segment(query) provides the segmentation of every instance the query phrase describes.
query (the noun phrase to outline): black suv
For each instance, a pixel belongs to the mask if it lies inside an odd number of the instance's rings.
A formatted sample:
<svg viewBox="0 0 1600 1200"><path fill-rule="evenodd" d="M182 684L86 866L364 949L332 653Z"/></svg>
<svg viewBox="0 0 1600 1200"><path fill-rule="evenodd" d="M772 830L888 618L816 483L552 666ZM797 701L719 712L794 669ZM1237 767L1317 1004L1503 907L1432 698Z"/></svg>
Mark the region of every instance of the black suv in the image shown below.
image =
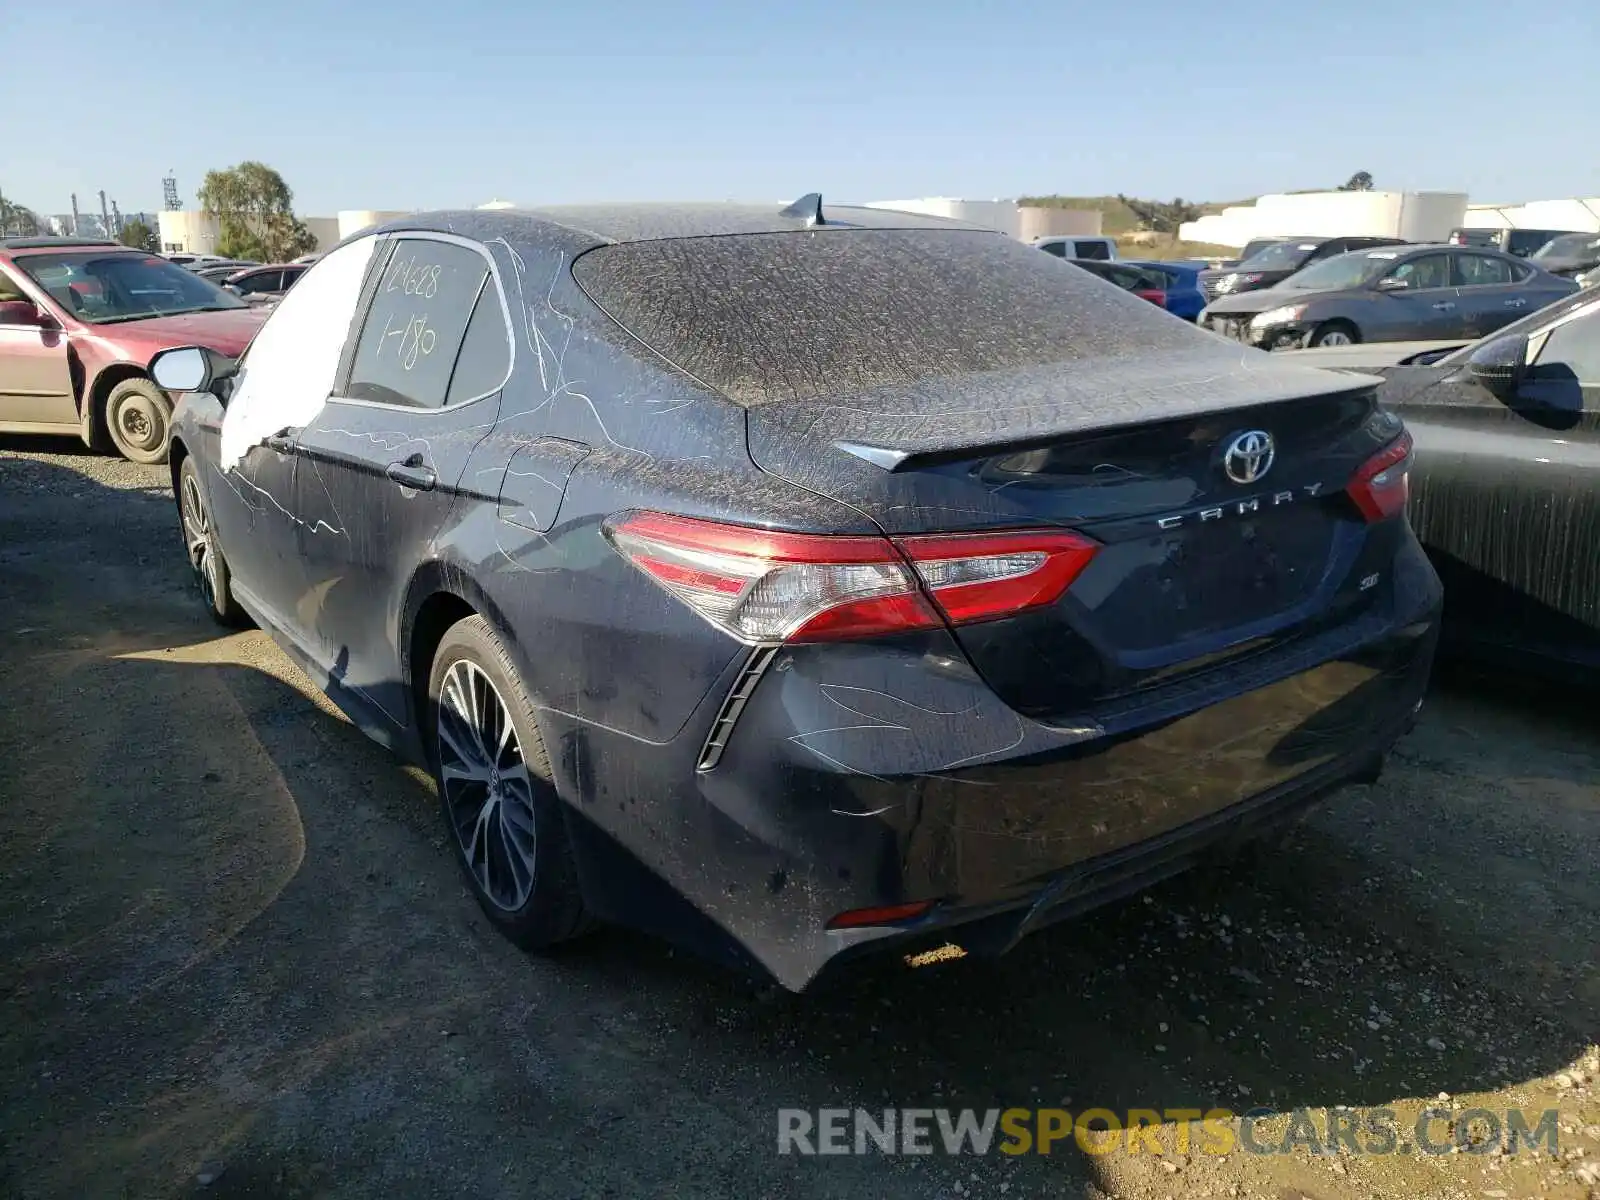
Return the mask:
<svg viewBox="0 0 1600 1200"><path fill-rule="evenodd" d="M1220 296L1233 295L1275 286L1309 264L1351 251L1383 246L1405 244L1404 239L1368 236L1314 237L1279 239L1231 268L1203 270L1199 276L1200 285L1208 301Z"/></svg>
<svg viewBox="0 0 1600 1200"><path fill-rule="evenodd" d="M1544 229L1503 229L1458 227L1452 230L1448 240L1451 244L1463 246L1492 247L1517 257L1528 257L1553 239L1575 231Z"/></svg>

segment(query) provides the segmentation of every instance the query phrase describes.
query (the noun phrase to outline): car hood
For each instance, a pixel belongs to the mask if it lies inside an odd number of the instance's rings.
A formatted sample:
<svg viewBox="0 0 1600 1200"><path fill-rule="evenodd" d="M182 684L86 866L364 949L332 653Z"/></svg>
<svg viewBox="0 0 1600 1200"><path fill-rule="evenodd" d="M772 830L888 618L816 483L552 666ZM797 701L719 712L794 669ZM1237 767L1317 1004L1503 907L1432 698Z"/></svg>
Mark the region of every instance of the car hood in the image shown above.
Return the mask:
<svg viewBox="0 0 1600 1200"><path fill-rule="evenodd" d="M1252 315L1289 304L1303 304L1351 294L1347 291L1316 292L1276 287L1271 287L1237 294L1219 296L1208 305L1208 312L1215 314L1238 315Z"/></svg>
<svg viewBox="0 0 1600 1200"><path fill-rule="evenodd" d="M162 316L92 327L97 336L107 342L141 349L150 354L161 348L185 345L200 345L232 357L241 354L269 314L259 308L243 308Z"/></svg>

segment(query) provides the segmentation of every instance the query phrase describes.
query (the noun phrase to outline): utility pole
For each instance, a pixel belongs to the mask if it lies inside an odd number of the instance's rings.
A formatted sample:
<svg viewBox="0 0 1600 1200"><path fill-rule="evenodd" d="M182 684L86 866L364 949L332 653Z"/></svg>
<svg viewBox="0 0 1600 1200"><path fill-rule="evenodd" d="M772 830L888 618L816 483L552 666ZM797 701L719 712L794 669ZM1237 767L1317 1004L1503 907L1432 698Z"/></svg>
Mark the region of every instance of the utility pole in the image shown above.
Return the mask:
<svg viewBox="0 0 1600 1200"><path fill-rule="evenodd" d="M107 202L104 190L100 190L98 194L101 209L102 221L102 236L111 236L111 225L109 213L107 209Z"/></svg>
<svg viewBox="0 0 1600 1200"><path fill-rule="evenodd" d="M79 236L80 218L78 199L75 193L71 193L71 200L72 226L69 235L75 237Z"/></svg>
<svg viewBox="0 0 1600 1200"><path fill-rule="evenodd" d="M119 237L123 228L123 219L118 207L117 203L113 197L111 204L111 209L114 226L111 232L111 236L115 237Z"/></svg>

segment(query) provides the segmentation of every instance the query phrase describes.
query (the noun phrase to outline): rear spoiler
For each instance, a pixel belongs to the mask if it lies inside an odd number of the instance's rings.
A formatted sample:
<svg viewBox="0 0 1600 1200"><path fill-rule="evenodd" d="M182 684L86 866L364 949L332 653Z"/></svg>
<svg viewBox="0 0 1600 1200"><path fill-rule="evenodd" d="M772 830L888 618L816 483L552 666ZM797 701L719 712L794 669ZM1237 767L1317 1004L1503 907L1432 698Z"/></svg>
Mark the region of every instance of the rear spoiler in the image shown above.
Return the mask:
<svg viewBox="0 0 1600 1200"><path fill-rule="evenodd" d="M1023 451L1074 438L1294 400L1373 391L1382 381L1376 377L1285 362L1279 355L1221 345L1217 349L1151 358L1121 357L951 377L879 389L848 397L783 402L747 410L753 433L765 439L827 446L893 473L1010 450Z"/></svg>

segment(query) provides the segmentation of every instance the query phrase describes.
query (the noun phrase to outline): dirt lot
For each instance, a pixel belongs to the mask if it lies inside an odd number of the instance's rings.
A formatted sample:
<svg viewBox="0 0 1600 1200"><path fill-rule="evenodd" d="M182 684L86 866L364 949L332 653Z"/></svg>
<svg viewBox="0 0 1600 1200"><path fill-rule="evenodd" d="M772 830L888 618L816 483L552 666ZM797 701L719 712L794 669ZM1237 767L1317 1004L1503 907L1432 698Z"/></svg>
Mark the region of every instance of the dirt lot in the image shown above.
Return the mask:
<svg viewBox="0 0 1600 1200"><path fill-rule="evenodd" d="M443 844L429 785L361 738L259 632L218 636L191 593L163 472L76 453L68 443L0 440L0 1121L0 1196L640 1197L1247 1196L1272 1197L1587 1196L1600 1175L1600 971L1600 707L1579 695L1466 676L1443 681L1379 785L1344 793L1256 866L1207 869L1036 939L1004 961L910 971L883 963L813 997L774 995L631 934L605 932L556 960L531 959L498 940L478 917ZM1088 1155L1062 1141L1050 1156L800 1158L776 1154L777 1109L892 1105L938 1107L1393 1106L1402 1137L1395 1155L1182 1156L1139 1154ZM1560 1155L1422 1154L1406 1134L1425 1104L1561 1110Z"/></svg>

